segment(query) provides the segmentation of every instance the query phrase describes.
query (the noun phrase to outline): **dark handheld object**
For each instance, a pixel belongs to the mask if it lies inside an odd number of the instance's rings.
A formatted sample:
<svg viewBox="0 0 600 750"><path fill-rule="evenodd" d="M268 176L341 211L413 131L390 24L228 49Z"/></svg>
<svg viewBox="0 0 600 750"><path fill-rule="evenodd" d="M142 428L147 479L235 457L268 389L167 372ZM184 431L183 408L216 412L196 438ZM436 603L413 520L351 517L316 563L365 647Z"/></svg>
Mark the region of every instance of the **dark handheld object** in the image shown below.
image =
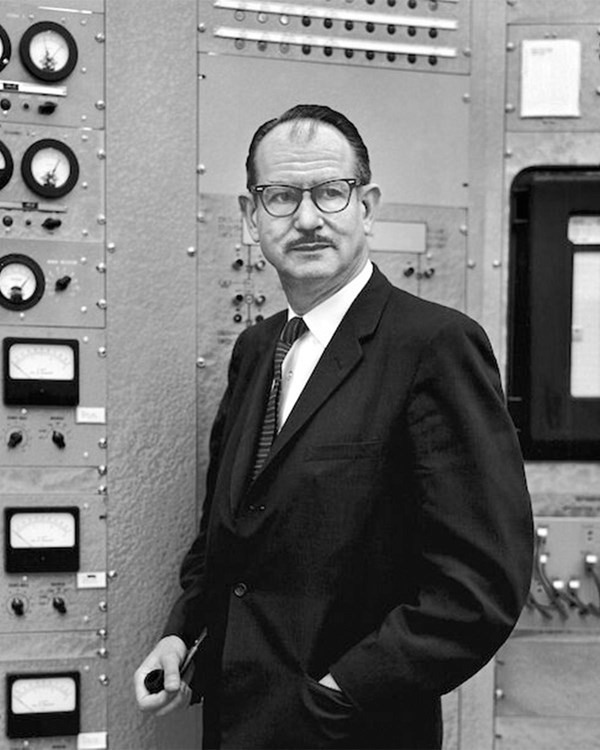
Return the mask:
<svg viewBox="0 0 600 750"><path fill-rule="evenodd" d="M144 685L149 694L154 694L161 692L164 688L164 671L161 669L154 669L145 676L144 681Z"/></svg>
<svg viewBox="0 0 600 750"><path fill-rule="evenodd" d="M161 669L153 669L144 677L144 685L149 694L155 694L164 690L164 671ZM184 675L191 663L199 647L206 637L207 632L205 628L189 650L180 668L180 677Z"/></svg>

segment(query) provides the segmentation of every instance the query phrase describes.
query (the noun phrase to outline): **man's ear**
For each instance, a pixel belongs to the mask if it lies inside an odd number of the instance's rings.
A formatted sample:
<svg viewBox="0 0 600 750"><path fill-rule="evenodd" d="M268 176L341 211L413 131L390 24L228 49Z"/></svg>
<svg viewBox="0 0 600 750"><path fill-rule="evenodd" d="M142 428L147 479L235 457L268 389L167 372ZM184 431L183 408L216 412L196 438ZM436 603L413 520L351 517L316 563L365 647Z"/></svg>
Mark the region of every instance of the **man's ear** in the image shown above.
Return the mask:
<svg viewBox="0 0 600 750"><path fill-rule="evenodd" d="M238 196L238 202L251 237L255 243L259 243L259 235L256 220L256 206L253 196L246 194Z"/></svg>
<svg viewBox="0 0 600 750"><path fill-rule="evenodd" d="M363 225L365 234L370 234L375 220L381 197L381 191L378 185L374 183L369 184L361 187L361 195L360 199L363 210Z"/></svg>

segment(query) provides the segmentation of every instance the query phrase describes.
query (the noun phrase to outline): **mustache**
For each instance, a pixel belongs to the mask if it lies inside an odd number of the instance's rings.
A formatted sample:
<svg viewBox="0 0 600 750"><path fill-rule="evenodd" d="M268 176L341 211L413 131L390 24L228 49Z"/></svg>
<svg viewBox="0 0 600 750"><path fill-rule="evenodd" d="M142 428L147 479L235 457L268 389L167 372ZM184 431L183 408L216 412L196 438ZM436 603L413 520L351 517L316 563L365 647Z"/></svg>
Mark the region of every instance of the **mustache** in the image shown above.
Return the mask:
<svg viewBox="0 0 600 750"><path fill-rule="evenodd" d="M318 233L306 233L300 237L286 243L285 250L293 250L304 247L308 244L325 244L337 249L337 245L334 239Z"/></svg>

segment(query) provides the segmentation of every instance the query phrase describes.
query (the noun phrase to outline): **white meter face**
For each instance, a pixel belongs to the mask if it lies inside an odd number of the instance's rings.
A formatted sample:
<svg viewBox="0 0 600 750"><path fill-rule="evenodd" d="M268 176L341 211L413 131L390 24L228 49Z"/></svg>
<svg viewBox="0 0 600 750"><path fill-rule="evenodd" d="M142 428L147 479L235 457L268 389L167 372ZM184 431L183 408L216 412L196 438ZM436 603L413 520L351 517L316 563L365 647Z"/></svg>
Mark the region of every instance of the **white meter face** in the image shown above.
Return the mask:
<svg viewBox="0 0 600 750"><path fill-rule="evenodd" d="M32 268L28 265L21 263L15 262L0 268L0 294L3 299L10 300L17 296L21 301L28 302L36 292L38 284L36 277Z"/></svg>
<svg viewBox="0 0 600 750"><path fill-rule="evenodd" d="M58 549L74 548L76 541L76 524L74 515L69 512L16 512L10 519L10 526L9 541L11 549L28 549L33 548L38 549L51 548Z"/></svg>
<svg viewBox="0 0 600 750"><path fill-rule="evenodd" d="M71 175L71 166L68 158L65 153L54 148L49 147L39 150L33 157L30 168L33 179L38 186L45 188L57 189L63 187L67 182Z"/></svg>
<svg viewBox="0 0 600 750"><path fill-rule="evenodd" d="M23 343L13 343L9 351L9 376L14 380L37 380L72 381L75 376L75 357L73 348L67 345L47 343Z"/></svg>
<svg viewBox="0 0 600 750"><path fill-rule="evenodd" d="M52 677L21 678L14 681L11 687L11 707L12 713L17 715L34 714L63 713L76 711L77 693L75 680L71 677L61 676Z"/></svg>
<svg viewBox="0 0 600 750"><path fill-rule="evenodd" d="M28 51L29 57L38 70L47 73L59 73L64 70L70 60L70 52L68 43L64 35L51 28L47 28L33 36L30 41Z"/></svg>

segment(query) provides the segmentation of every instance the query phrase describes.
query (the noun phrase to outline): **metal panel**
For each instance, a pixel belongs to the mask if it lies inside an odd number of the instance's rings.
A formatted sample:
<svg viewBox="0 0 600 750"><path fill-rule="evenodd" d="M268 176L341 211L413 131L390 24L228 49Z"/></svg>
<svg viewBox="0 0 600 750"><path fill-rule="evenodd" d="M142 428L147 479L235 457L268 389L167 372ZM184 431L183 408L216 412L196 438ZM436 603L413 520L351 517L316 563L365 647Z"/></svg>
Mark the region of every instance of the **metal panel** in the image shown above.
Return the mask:
<svg viewBox="0 0 600 750"><path fill-rule="evenodd" d="M572 748L579 750L596 750L598 746L598 738L600 734L600 720L546 717L542 718L502 717L497 720L495 750L542 750Z"/></svg>
<svg viewBox="0 0 600 750"><path fill-rule="evenodd" d="M0 74L0 93L3 119L8 122L14 122L57 126L102 128L104 124L104 18L102 14L102 2L68 3L60 2L60 7L42 7L38 4L17 2L3 2L0 11L0 23L11 41L12 53L9 61ZM38 80L29 73L21 61L18 49L21 36L33 24L41 21L51 21L59 24L74 36L78 50L77 66L68 78L53 84ZM38 108L48 103L55 105L55 109L47 114L40 114Z"/></svg>
<svg viewBox="0 0 600 750"><path fill-rule="evenodd" d="M51 573L35 574L6 574L0 581L0 632L13 633L87 630L106 626L106 614L100 607L100 603L106 600L106 588L81 589L77 585L76 573ZM76 506L80 507L80 572L106 571L106 496L80 496L71 494L50 498L44 495L3 495L3 506L16 508ZM24 614L18 617L9 605L15 596L25 602ZM53 605L53 597L59 597L65 601L66 612L61 613ZM1 537L4 541L4 514L0 518Z"/></svg>
<svg viewBox="0 0 600 750"><path fill-rule="evenodd" d="M600 127L600 113L598 105L597 77L598 59L598 25L577 24L556 26L542 25L529 25L509 26L509 52L507 56L508 65L507 70L506 127L507 131L543 131L547 132L562 131L572 132L587 131L597 131ZM520 118L520 101L522 58L522 41L537 39L564 39L580 41L582 55L580 103L581 117L550 118Z"/></svg>
<svg viewBox="0 0 600 750"><path fill-rule="evenodd" d="M538 24L543 23L600 23L600 10L596 0L571 0L567 3L562 0L512 0L506 4L509 24L518 22Z"/></svg>
<svg viewBox="0 0 600 750"><path fill-rule="evenodd" d="M3 221L3 235L18 239L46 239L51 236L58 240L80 240L102 242L104 238L104 132L84 129L40 127L28 125L0 123L0 138L11 152L15 167L11 181L0 192L0 216ZM57 139L71 148L79 163L79 179L72 191L63 197L54 199L43 198L31 191L22 178L20 168L22 157L29 146L45 138ZM50 217L60 221L62 226L54 230L44 229L43 222Z"/></svg>
<svg viewBox="0 0 600 750"><path fill-rule="evenodd" d="M100 328L104 326L106 313L104 308L105 284L104 244L96 243L72 242L56 242L52 240L16 240L3 238L0 260L10 254L21 254L35 261L41 269L45 279L45 291L39 302L27 311L9 310L0 306L0 325L28 326L71 326ZM66 286L56 283L66 277L70 280Z"/></svg>
<svg viewBox="0 0 600 750"><path fill-rule="evenodd" d="M543 636L539 635L512 637L499 652L496 673L496 687L499 692L496 707L496 717L520 716L556 718L560 717L597 719L599 706L597 690L597 675L600 668L600 638L564 634L559 636Z"/></svg>
<svg viewBox="0 0 600 750"><path fill-rule="evenodd" d="M238 195L245 187L244 163L251 136L261 123L299 102L324 103L343 112L355 122L369 148L374 179L382 188L384 200L393 203L422 204L432 206L467 206L469 109L463 98L468 91L468 81L460 76L440 76L384 70L315 65L298 62L201 54L200 61L199 99L200 103L200 190L204 193ZM265 87L269 97L261 96Z"/></svg>
<svg viewBox="0 0 600 750"><path fill-rule="evenodd" d="M352 7L343 0L314 0L302 3L231 0L200 1L200 50L211 53L262 57L274 59L317 61L326 65L363 66L439 72L466 73L469 69L468 51L470 35L470 3L465 0L459 2L407 3L398 8L391 3L384 7Z"/></svg>

